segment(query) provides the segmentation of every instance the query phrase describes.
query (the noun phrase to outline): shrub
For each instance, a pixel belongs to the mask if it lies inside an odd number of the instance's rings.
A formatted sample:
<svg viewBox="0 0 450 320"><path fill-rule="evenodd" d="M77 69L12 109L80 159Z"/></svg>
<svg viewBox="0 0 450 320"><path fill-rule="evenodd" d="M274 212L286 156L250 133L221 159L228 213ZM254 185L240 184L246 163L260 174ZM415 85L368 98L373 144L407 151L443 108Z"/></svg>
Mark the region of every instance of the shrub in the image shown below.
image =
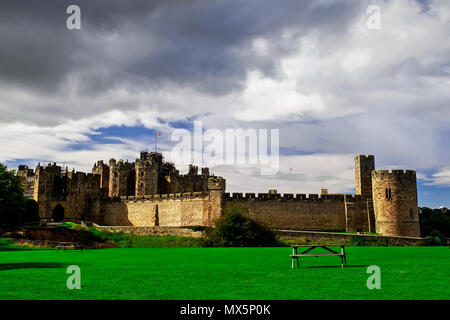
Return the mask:
<svg viewBox="0 0 450 320"><path fill-rule="evenodd" d="M234 206L225 210L223 216L215 223L215 228L207 233L207 239L209 244L213 246L236 247L274 246L280 245L273 232L262 224L248 217L248 208L244 206Z"/></svg>
<svg viewBox="0 0 450 320"><path fill-rule="evenodd" d="M433 246L446 245L446 238L444 234L443 234L439 231L435 229L433 229L429 234L426 238L425 236L424 243L426 245Z"/></svg>

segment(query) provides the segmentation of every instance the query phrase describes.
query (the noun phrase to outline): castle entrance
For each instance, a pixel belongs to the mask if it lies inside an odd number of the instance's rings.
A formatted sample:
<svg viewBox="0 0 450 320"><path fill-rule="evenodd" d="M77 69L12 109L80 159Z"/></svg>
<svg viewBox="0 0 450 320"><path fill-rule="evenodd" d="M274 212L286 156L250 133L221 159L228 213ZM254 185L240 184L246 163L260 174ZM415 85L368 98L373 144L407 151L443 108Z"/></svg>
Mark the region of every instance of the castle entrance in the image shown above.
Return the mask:
<svg viewBox="0 0 450 320"><path fill-rule="evenodd" d="M59 204L54 208L52 216L54 221L59 222L63 221L64 219L64 207Z"/></svg>

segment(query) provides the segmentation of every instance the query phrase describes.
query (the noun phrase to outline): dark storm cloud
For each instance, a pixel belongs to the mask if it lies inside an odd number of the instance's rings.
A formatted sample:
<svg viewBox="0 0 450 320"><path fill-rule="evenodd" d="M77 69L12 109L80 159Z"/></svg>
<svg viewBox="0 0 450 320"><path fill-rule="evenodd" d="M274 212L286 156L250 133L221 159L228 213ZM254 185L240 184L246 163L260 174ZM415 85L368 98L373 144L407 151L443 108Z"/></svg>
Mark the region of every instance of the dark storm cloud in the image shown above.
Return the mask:
<svg viewBox="0 0 450 320"><path fill-rule="evenodd" d="M248 49L253 39L260 37L268 38L277 56L289 53L291 47L279 39L280 31L295 27L297 33L308 32L316 25L321 25L321 32L333 30L335 34L345 29L345 20L359 7L347 2L318 6L316 1L199 1L78 1L82 14L82 30L70 31L66 29L66 8L74 1L46 1L32 2L6 0L0 6L0 78L3 85L19 85L31 90L39 90L55 93L73 75L79 76L82 81L77 92L86 95L93 94L118 86L156 85L161 82L173 82L180 86L189 86L210 94L223 94L240 88L248 68L256 68L267 74L277 74L277 59L266 59L251 56Z"/></svg>

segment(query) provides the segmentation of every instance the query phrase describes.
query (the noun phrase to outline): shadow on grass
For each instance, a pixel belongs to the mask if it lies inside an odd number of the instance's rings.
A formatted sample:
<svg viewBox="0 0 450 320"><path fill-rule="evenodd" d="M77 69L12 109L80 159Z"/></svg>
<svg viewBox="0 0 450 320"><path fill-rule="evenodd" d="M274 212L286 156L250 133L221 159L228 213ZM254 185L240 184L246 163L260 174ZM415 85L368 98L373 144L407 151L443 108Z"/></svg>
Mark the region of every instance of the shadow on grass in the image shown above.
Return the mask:
<svg viewBox="0 0 450 320"><path fill-rule="evenodd" d="M305 267L300 266L300 268L342 268L341 265L334 265L332 266L303 266ZM346 265L348 266L344 266L344 268L366 268L370 266L368 265Z"/></svg>
<svg viewBox="0 0 450 320"><path fill-rule="evenodd" d="M65 267L69 264L56 263L52 263L52 262L48 263L32 262L25 262L23 263L0 263L0 271L6 270L21 269L29 269L50 268L60 268Z"/></svg>
<svg viewBox="0 0 450 320"><path fill-rule="evenodd" d="M41 248L24 247L14 246L0 246L0 252L5 251L22 251L39 250L49 250L51 249Z"/></svg>

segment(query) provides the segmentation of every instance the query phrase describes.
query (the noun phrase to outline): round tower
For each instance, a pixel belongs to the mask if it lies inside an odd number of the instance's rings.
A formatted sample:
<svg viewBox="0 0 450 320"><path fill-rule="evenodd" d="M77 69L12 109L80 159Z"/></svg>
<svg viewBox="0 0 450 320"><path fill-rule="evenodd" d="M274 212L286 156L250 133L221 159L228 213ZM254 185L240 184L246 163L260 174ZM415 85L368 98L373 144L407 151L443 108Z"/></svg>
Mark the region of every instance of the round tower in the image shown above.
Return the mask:
<svg viewBox="0 0 450 320"><path fill-rule="evenodd" d="M417 195L416 172L411 170L392 170L390 173L389 170L377 170L372 172L372 190L376 224L376 232L382 235L395 236L403 236L420 237L420 229L418 213Z"/></svg>

